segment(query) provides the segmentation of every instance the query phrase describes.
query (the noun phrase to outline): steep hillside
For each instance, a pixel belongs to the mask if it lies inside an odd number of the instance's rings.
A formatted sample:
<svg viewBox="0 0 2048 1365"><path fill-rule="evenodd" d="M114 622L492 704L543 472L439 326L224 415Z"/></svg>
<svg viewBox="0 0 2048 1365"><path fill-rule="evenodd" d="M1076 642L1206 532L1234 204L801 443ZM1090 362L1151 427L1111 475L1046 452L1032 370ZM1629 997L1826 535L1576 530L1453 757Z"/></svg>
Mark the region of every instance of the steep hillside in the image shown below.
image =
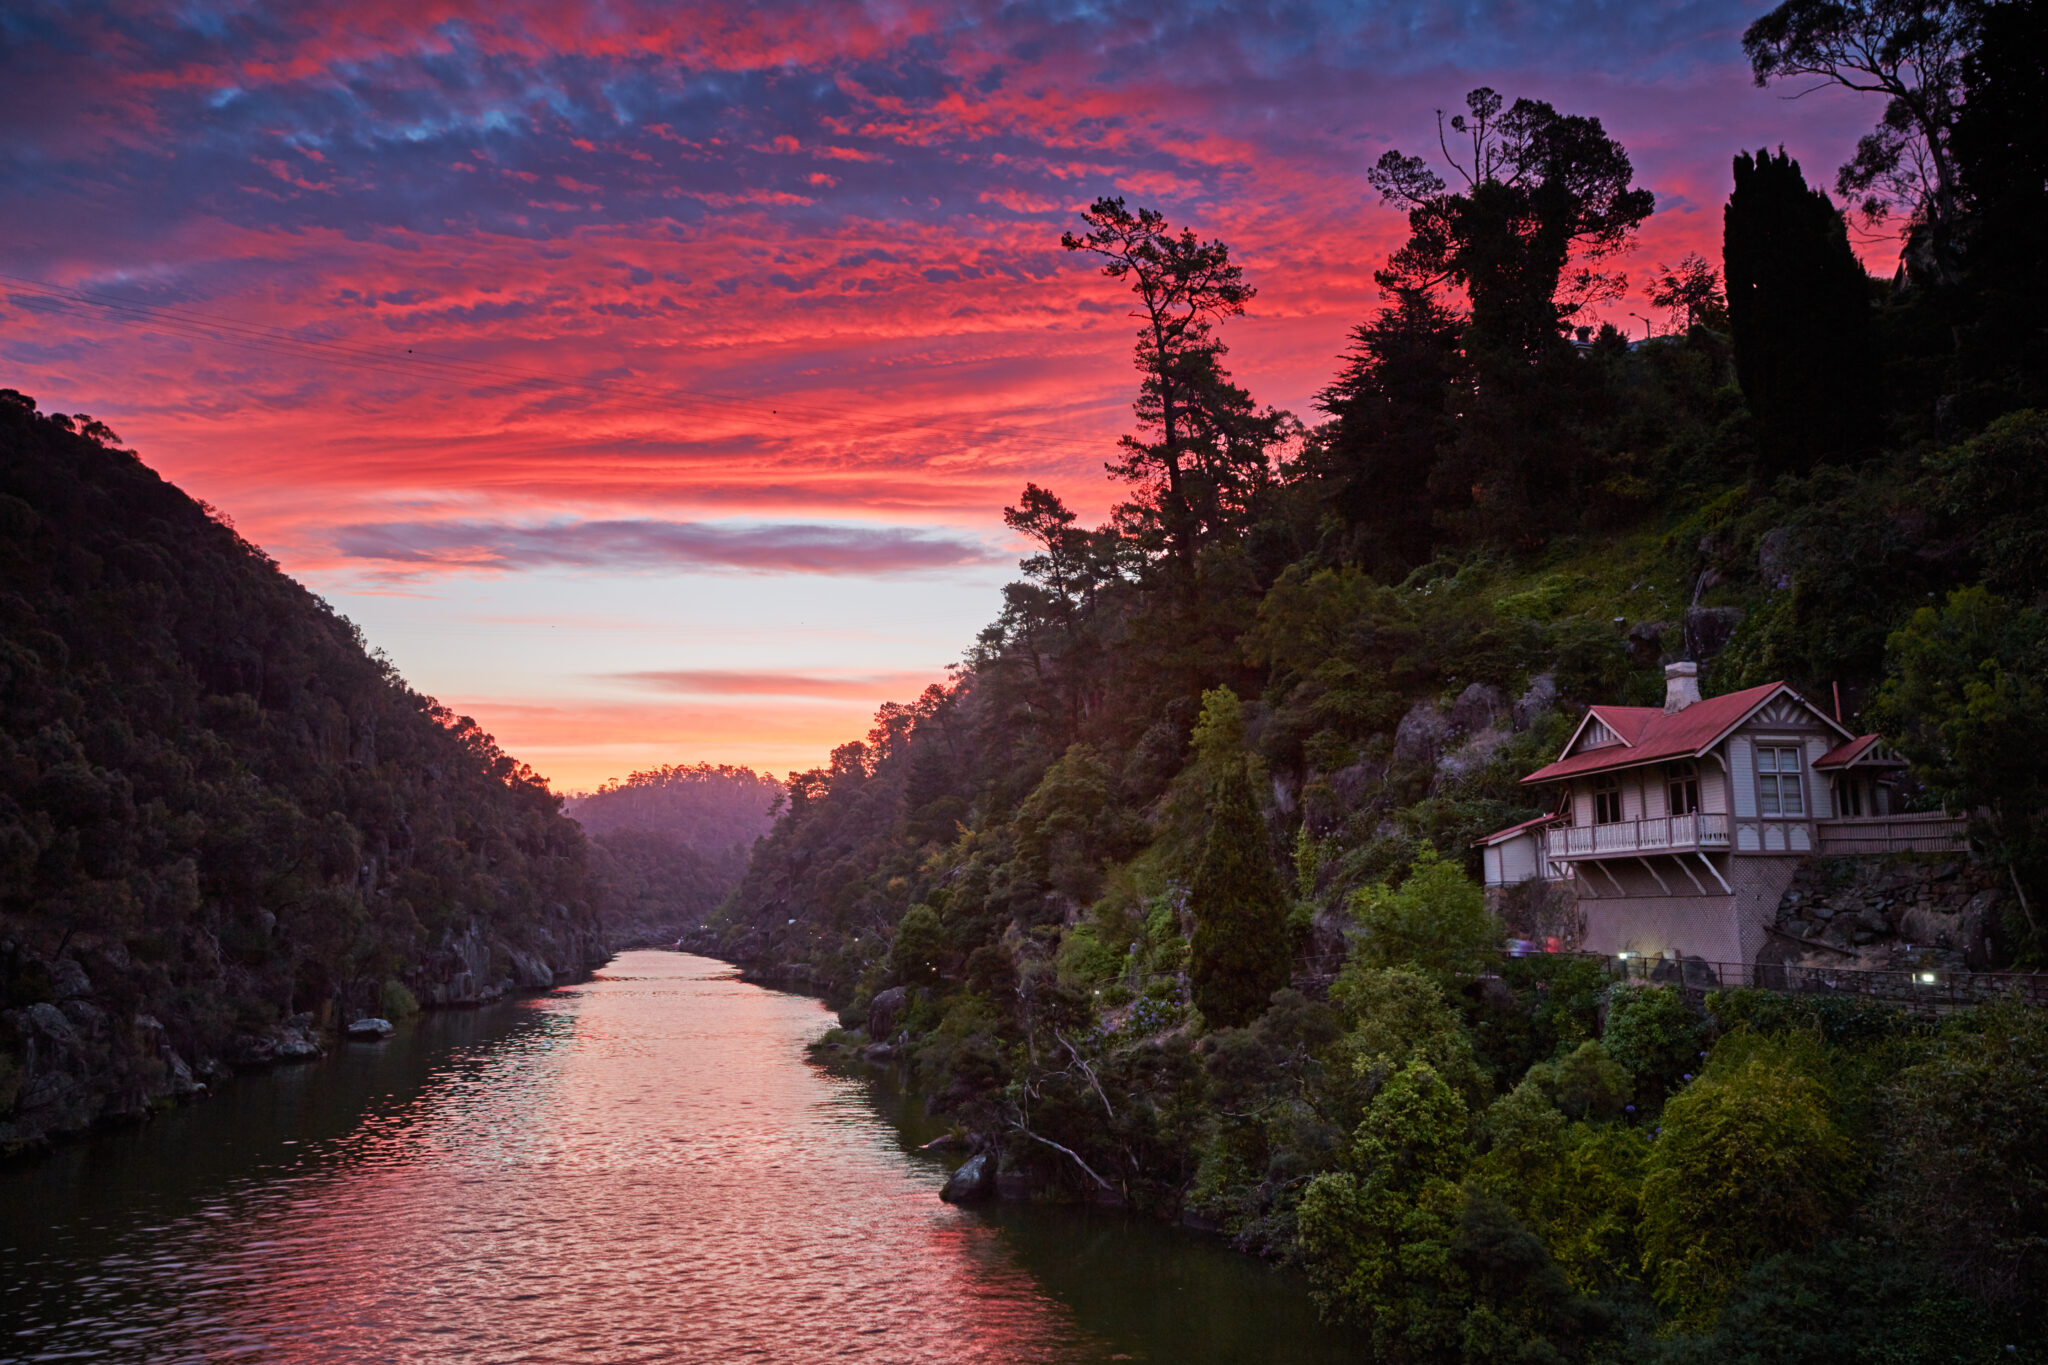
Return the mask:
<svg viewBox="0 0 2048 1365"><path fill-rule="evenodd" d="M0 1060L0 1148L146 1108L233 1068L309 1051L352 1017L491 998L592 966L602 955L584 839L543 783L470 722L412 691L343 618L88 419L39 414L26 396L0 391Z"/></svg>
<svg viewBox="0 0 2048 1365"><path fill-rule="evenodd" d="M2037 407L2039 316L2010 352L1978 344L2014 321L1986 256L1921 265L1886 283L1861 273L1841 214L1782 153L1735 157L1723 273L1697 257L1665 271L1682 329L1646 342L1571 324L1593 270L1651 211L1598 122L1478 90L1460 127L1481 167L1460 180L1389 151L1373 183L1410 208L1411 240L1377 273L1387 304L1357 329L1311 428L1259 407L1227 371L1219 328L1253 297L1227 247L1105 198L1062 243L1101 256L1137 319L1135 429L1108 461L1130 496L1091 531L1050 490L1028 485L1004 519L1032 548L953 685L880 711L870 732L789 781L789 804L699 943L841 1004L840 1049L901 1068L1013 1192L1112 1202L1203 1225L1307 1268L1326 1311L1366 1328L1387 1360L2041 1359L2048 1260L2033 1230L2048 1213L2048 1013L2014 1004L1930 1019L1857 1002L1614 981L1613 962L1556 954L1503 958L1504 938L1571 938L1544 895L1486 902L1472 838L1542 812L1520 779L1555 754L1589 703L1659 704L1664 663L1702 660L1708 695L1780 679L1889 739L1913 766L1906 804L1975 814L1971 886L2000 887L1997 966L2048 963L2048 784L2037 756L2048 740L2048 415ZM1968 229L1994 239L2023 212L1987 195ZM1962 873L1925 864L1885 872L1917 885Z"/></svg>
<svg viewBox="0 0 2048 1365"><path fill-rule="evenodd" d="M744 767L701 763L648 769L568 800L563 810L583 827L594 848L594 870L607 891L607 937L615 948L667 945L702 925L742 876L753 844L768 829L783 794L780 782Z"/></svg>

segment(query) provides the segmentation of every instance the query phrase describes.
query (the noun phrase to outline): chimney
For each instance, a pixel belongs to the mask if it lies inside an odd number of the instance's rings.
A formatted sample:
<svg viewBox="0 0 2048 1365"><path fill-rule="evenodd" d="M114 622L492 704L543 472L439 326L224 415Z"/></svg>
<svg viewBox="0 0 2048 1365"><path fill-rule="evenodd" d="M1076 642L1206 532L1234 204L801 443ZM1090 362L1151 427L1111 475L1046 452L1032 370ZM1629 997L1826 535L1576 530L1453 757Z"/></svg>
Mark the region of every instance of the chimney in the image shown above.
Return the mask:
<svg viewBox="0 0 2048 1365"><path fill-rule="evenodd" d="M1700 701L1701 697L1698 681L1698 663L1691 661L1677 661L1666 666L1667 693L1663 709L1666 714L1674 713Z"/></svg>

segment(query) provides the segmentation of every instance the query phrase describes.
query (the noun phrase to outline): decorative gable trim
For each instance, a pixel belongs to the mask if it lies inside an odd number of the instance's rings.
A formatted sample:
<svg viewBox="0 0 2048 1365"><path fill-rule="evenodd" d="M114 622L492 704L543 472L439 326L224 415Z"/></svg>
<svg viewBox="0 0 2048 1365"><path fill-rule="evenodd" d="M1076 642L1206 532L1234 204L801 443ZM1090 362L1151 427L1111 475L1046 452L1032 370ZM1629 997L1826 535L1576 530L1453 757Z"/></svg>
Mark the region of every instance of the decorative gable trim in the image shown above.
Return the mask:
<svg viewBox="0 0 2048 1365"><path fill-rule="evenodd" d="M1616 746L1630 747L1629 742L1597 715L1598 707L1589 707L1575 731L1559 753L1559 760L1590 749Z"/></svg>
<svg viewBox="0 0 2048 1365"><path fill-rule="evenodd" d="M1852 733L1786 685L1779 686L1697 751L1701 755L1706 754L1745 726L1758 721L1768 725L1789 726L1804 725L1809 719L1816 720L1846 740L1856 738Z"/></svg>

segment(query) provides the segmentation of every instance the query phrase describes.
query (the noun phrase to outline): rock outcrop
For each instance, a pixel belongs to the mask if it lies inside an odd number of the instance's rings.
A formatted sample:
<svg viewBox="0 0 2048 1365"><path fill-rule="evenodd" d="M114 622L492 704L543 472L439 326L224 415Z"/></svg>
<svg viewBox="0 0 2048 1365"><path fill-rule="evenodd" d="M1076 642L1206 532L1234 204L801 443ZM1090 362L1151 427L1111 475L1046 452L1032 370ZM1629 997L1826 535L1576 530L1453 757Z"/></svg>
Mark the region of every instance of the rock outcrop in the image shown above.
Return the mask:
<svg viewBox="0 0 2048 1365"><path fill-rule="evenodd" d="M963 1204L982 1202L992 1197L996 1191L996 1159L991 1154L984 1152L973 1155L950 1176L941 1192L941 1199L948 1203Z"/></svg>
<svg viewBox="0 0 2048 1365"><path fill-rule="evenodd" d="M1777 909L1775 945L1766 949L1765 961L1879 970L1921 965L1952 971L1983 969L1990 964L2000 908L2009 893L2001 874L1965 859L1911 854L1882 857L1821 857L1803 863Z"/></svg>

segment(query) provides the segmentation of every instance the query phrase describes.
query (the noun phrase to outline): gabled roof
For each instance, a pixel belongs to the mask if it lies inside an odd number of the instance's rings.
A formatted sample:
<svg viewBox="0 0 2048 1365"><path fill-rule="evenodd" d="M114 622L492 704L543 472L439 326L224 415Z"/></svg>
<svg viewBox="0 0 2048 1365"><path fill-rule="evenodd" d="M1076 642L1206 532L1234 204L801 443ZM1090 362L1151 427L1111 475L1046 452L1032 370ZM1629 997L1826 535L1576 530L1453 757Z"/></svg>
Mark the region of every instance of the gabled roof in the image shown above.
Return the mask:
<svg viewBox="0 0 2048 1365"><path fill-rule="evenodd" d="M1882 744L1878 735L1872 734L1858 737L1833 749L1813 763L1815 769L1844 769L1861 764L1874 767L1905 767L1905 761Z"/></svg>
<svg viewBox="0 0 2048 1365"><path fill-rule="evenodd" d="M1846 738L1848 732L1781 681L1701 700L1671 714L1657 707L1589 707L1587 721L1597 718L1622 742L1572 753L1587 723L1583 722L1560 758L1523 779L1524 784L1538 784L1595 772L1637 766L1664 760L1701 757L1769 701L1783 692Z"/></svg>
<svg viewBox="0 0 2048 1365"><path fill-rule="evenodd" d="M1552 812L1517 824L1484 836L1472 842L1471 847L1481 847L1494 845L1530 831L1567 818L1560 812Z"/></svg>

